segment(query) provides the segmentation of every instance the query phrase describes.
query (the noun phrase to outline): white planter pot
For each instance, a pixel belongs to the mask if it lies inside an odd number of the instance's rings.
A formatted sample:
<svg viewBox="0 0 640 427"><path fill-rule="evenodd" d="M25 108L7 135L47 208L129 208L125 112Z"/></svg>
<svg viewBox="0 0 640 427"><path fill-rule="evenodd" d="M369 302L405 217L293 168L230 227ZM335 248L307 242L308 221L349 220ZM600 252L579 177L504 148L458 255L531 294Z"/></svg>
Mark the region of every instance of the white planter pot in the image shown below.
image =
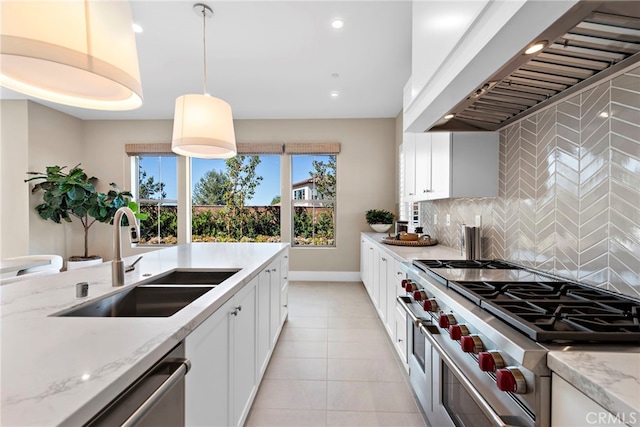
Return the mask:
<svg viewBox="0 0 640 427"><path fill-rule="evenodd" d="M371 227L377 232L382 233L386 232L391 228L392 224L370 224Z"/></svg>
<svg viewBox="0 0 640 427"><path fill-rule="evenodd" d="M67 260L66 265L66 271L73 270L88 267L95 265L101 264L104 260L102 258L99 258L95 259L79 261L73 261Z"/></svg>

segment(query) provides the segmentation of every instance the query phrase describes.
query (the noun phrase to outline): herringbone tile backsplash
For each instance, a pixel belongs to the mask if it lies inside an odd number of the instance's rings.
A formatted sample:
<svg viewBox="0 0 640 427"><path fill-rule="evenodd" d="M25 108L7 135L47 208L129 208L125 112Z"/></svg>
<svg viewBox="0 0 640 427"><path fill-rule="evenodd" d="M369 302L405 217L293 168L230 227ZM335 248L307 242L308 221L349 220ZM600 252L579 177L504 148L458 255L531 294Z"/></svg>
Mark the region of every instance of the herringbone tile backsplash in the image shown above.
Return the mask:
<svg viewBox="0 0 640 427"><path fill-rule="evenodd" d="M420 203L420 220L426 231L435 236L445 245L459 248L459 223L475 224L475 215L482 215L483 258L502 258L640 298L640 71L639 67L529 117L502 130L500 134L499 198L451 199ZM445 227L445 216L451 214L451 227ZM434 213L438 218L438 225L433 225Z"/></svg>

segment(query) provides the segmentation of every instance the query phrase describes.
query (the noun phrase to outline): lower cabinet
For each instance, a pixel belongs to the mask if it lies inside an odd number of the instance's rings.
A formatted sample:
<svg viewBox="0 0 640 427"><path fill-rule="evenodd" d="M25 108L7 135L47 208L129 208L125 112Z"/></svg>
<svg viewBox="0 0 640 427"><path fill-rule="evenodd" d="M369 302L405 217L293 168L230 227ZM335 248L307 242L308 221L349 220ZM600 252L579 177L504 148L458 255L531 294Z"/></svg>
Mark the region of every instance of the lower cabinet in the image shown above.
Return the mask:
<svg viewBox="0 0 640 427"><path fill-rule="evenodd" d="M191 361L191 369L185 378L185 420L187 426L242 426L245 421L287 314L286 307L282 307L283 297L286 305L288 264L283 256L275 260L241 289L192 332L185 340L186 357Z"/></svg>
<svg viewBox="0 0 640 427"><path fill-rule="evenodd" d="M361 236L361 269L361 277L369 294L371 300L385 328L401 358L406 366L407 360L406 351L406 322L402 309L398 307L397 296L402 294L401 289L401 282L405 277L405 273L400 268L402 261L385 251L379 248L376 244Z"/></svg>
<svg viewBox="0 0 640 427"><path fill-rule="evenodd" d="M626 424L634 425L640 420L635 413L627 413L613 414L576 388L557 374L552 373L552 401L551 413L552 417L551 424L553 426L571 427L596 426L622 426Z"/></svg>

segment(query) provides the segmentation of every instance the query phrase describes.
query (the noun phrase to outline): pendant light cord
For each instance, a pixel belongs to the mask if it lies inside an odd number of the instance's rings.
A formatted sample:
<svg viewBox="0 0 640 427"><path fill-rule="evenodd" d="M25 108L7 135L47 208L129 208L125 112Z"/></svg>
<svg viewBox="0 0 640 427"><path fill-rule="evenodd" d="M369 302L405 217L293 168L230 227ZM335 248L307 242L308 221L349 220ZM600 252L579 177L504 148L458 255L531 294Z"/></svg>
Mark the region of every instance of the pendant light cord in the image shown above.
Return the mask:
<svg viewBox="0 0 640 427"><path fill-rule="evenodd" d="M206 48L206 10L204 6L202 7L203 27L203 51L204 65L203 69L204 69L203 75L204 95L207 95L207 71Z"/></svg>

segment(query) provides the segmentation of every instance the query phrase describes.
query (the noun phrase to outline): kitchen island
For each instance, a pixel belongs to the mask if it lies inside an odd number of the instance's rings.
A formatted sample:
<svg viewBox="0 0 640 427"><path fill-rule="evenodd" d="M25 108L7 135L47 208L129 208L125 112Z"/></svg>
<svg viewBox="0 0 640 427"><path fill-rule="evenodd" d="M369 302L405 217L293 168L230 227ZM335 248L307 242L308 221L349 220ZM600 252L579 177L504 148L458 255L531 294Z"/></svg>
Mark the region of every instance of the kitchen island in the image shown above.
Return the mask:
<svg viewBox="0 0 640 427"><path fill-rule="evenodd" d="M122 290L111 286L111 263L34 279L0 287L1 313L1 426L29 426L82 425L194 330L273 261L287 252L289 244L245 243L195 243L145 253L135 270L126 274L125 289L175 269L240 269L237 273L172 316L151 318L53 317L55 313ZM77 282L89 282L89 297L76 299ZM135 257L126 260L128 265Z"/></svg>

